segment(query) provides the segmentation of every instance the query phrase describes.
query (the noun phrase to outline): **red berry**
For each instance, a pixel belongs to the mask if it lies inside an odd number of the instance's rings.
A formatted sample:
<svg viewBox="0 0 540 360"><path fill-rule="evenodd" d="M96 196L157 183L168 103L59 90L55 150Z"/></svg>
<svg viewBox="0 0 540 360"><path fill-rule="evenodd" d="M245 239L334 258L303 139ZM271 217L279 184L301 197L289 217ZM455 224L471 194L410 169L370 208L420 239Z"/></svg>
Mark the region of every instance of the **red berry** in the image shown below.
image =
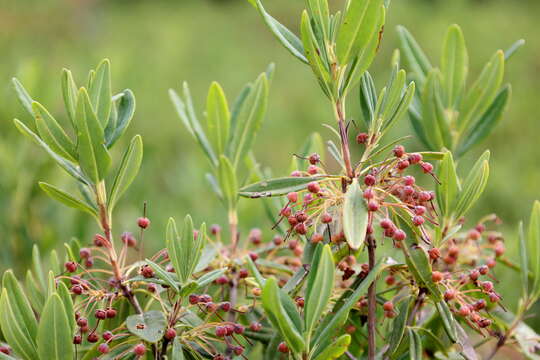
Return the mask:
<svg viewBox="0 0 540 360"><path fill-rule="evenodd" d="M488 274L489 270L489 266L485 265L478 267L478 270L481 275L485 275Z"/></svg>
<svg viewBox="0 0 540 360"><path fill-rule="evenodd" d="M124 232L123 234L122 232L121 239L122 243L129 247L133 247L136 246L136 240L132 234L133 233L128 232Z"/></svg>
<svg viewBox="0 0 540 360"><path fill-rule="evenodd" d="M75 335L73 339L73 344L77 345L82 343L82 337L79 335Z"/></svg>
<svg viewBox="0 0 540 360"><path fill-rule="evenodd" d="M403 156L405 153L405 148L401 145L396 145L393 150L394 155L399 158Z"/></svg>
<svg viewBox="0 0 540 360"><path fill-rule="evenodd" d="M391 318L395 318L397 315L397 313L396 312L392 310L393 311L386 311L384 314L384 316L391 319Z"/></svg>
<svg viewBox="0 0 540 360"><path fill-rule="evenodd" d="M393 239L397 241L402 241L406 238L406 234L403 230L399 229L397 230L396 230L394 234Z"/></svg>
<svg viewBox="0 0 540 360"><path fill-rule="evenodd" d="M212 298L211 296L207 294L204 294L199 297L199 302L203 303L207 303L212 302Z"/></svg>
<svg viewBox="0 0 540 360"><path fill-rule="evenodd" d="M494 259L488 259L486 263L486 264L489 269L494 268L496 264L496 260Z"/></svg>
<svg viewBox="0 0 540 360"><path fill-rule="evenodd" d="M219 306L221 310L225 311L226 312L230 311L231 307L231 303L229 302L221 302Z"/></svg>
<svg viewBox="0 0 540 360"><path fill-rule="evenodd" d="M149 266L147 265L143 265L141 269L141 274L146 278L150 278L154 277L155 273L153 269Z"/></svg>
<svg viewBox="0 0 540 360"><path fill-rule="evenodd" d="M384 311L392 311L394 308L394 306L392 302L390 301L388 301L384 303L383 306Z"/></svg>
<svg viewBox="0 0 540 360"><path fill-rule="evenodd" d="M489 292L491 292L493 289L493 283L490 281L485 281L480 284L480 285L484 291Z"/></svg>
<svg viewBox="0 0 540 360"><path fill-rule="evenodd" d="M410 164L408 160L400 160L397 164L397 168L402 171L406 169L410 166Z"/></svg>
<svg viewBox="0 0 540 360"><path fill-rule="evenodd" d="M245 328L240 324L234 324L234 333L238 334L242 334L244 332Z"/></svg>
<svg viewBox="0 0 540 360"><path fill-rule="evenodd" d="M93 239L93 242L96 247L100 247L104 246L107 242L107 241L102 235L98 234L96 234Z"/></svg>
<svg viewBox="0 0 540 360"><path fill-rule="evenodd" d="M418 196L419 201L423 202L427 202L427 201L431 200L431 195L430 193L426 191L423 191L419 193Z"/></svg>
<svg viewBox="0 0 540 360"><path fill-rule="evenodd" d="M459 315L465 317L469 316L471 312L471 310L469 306L467 305L462 305L460 309L459 310Z"/></svg>
<svg viewBox="0 0 540 360"><path fill-rule="evenodd" d="M475 269L470 272L469 277L472 281L476 281L479 277L480 276L480 272L479 271Z"/></svg>
<svg viewBox="0 0 540 360"><path fill-rule="evenodd" d="M323 235L319 233L314 233L311 238L311 242L314 243L318 243L323 241Z"/></svg>
<svg viewBox="0 0 540 360"><path fill-rule="evenodd" d="M332 222L333 220L332 216L328 213L324 213L321 218L321 222L325 224L328 224Z"/></svg>
<svg viewBox="0 0 540 360"><path fill-rule="evenodd" d="M91 332L87 337L87 341L91 343L95 343L99 340L99 336L94 332Z"/></svg>
<svg viewBox="0 0 540 360"><path fill-rule="evenodd" d="M133 352L138 356L142 356L145 355L146 351L146 347L143 343L139 343L133 348Z"/></svg>
<svg viewBox="0 0 540 360"><path fill-rule="evenodd" d="M138 226L143 229L146 229L150 224L150 220L148 218L144 217L140 217L137 221Z"/></svg>
<svg viewBox="0 0 540 360"><path fill-rule="evenodd" d="M289 175L292 177L301 177L302 175L300 171L296 170L294 171Z"/></svg>
<svg viewBox="0 0 540 360"><path fill-rule="evenodd" d="M199 296L194 294L190 294L192 295L189 295L189 303L193 305L198 304L200 300Z"/></svg>
<svg viewBox="0 0 540 360"><path fill-rule="evenodd" d="M113 337L113 333L111 331L107 331L102 334L102 338L106 341L108 341L112 339Z"/></svg>
<svg viewBox="0 0 540 360"><path fill-rule="evenodd" d="M147 290L152 293L155 293L157 290L157 285L153 283L149 283L147 286Z"/></svg>
<svg viewBox="0 0 540 360"><path fill-rule="evenodd" d="M394 276L390 275L388 275L385 279L385 283L389 286L391 286L395 284L396 280Z"/></svg>
<svg viewBox="0 0 540 360"><path fill-rule="evenodd" d="M428 253L430 257L430 259L435 260L439 258L440 258L441 255L439 249L437 248L433 248L429 250L428 249Z"/></svg>
<svg viewBox="0 0 540 360"><path fill-rule="evenodd" d="M234 354L239 356L240 355L243 353L244 349L242 346L236 346L232 348L234 349L233 350Z"/></svg>
<svg viewBox="0 0 540 360"><path fill-rule="evenodd" d="M295 214L295 216L296 220L301 223L305 222L308 218L304 211L300 211Z"/></svg>
<svg viewBox="0 0 540 360"><path fill-rule="evenodd" d="M240 269L238 274L239 278L243 279L248 277L249 273L247 269L243 268L241 269Z"/></svg>
<svg viewBox="0 0 540 360"><path fill-rule="evenodd" d="M215 280L215 282L216 284L221 285L227 284L229 281L229 279L225 276L221 276L219 277Z"/></svg>
<svg viewBox="0 0 540 360"><path fill-rule="evenodd" d="M260 323L256 322L252 322L249 327L251 331L257 332L261 330L262 329L262 325Z"/></svg>
<svg viewBox="0 0 540 360"><path fill-rule="evenodd" d="M83 289L82 286L78 285L73 285L71 288L71 292L76 295L81 295L83 293Z"/></svg>
<svg viewBox="0 0 540 360"><path fill-rule="evenodd" d="M415 184L415 178L412 176L404 176L403 179L406 186L411 186Z"/></svg>
<svg viewBox="0 0 540 360"><path fill-rule="evenodd" d="M281 236L277 235L275 237L274 235L273 242L275 246L280 246L283 242L283 238Z"/></svg>
<svg viewBox="0 0 540 360"><path fill-rule="evenodd" d="M89 258L91 255L91 250L87 248L81 248L79 252L80 257L84 259L87 258Z"/></svg>
<svg viewBox="0 0 540 360"><path fill-rule="evenodd" d="M77 319L77 324L79 327L83 327L88 325L88 321L87 319L83 317L79 317L78 321Z"/></svg>
<svg viewBox="0 0 540 360"><path fill-rule="evenodd" d="M117 314L117 311L115 309L111 308L110 308L106 310L106 317L109 318L115 318Z"/></svg>
<svg viewBox="0 0 540 360"><path fill-rule="evenodd" d="M475 310L479 311L480 310L484 309L486 307L486 303L485 300L481 299L480 299L473 304Z"/></svg>
<svg viewBox="0 0 540 360"><path fill-rule="evenodd" d="M312 193L316 194L320 192L320 187L318 183L316 182L310 182L307 186L308 191Z"/></svg>
<svg viewBox="0 0 540 360"><path fill-rule="evenodd" d="M175 329L173 328L168 328L165 333L164 337L168 340L173 340L176 336L177 335Z"/></svg>
<svg viewBox="0 0 540 360"><path fill-rule="evenodd" d="M103 354L107 354L110 350L109 346L105 343L103 343L98 346L98 352L102 353Z"/></svg>
<svg viewBox="0 0 540 360"><path fill-rule="evenodd" d="M423 206L415 206L414 209L415 214L418 215L424 215L425 211L426 213L426 208Z"/></svg>
<svg viewBox="0 0 540 360"><path fill-rule="evenodd" d="M500 300L500 296L494 292L490 292L492 293L489 293L489 298L490 302L495 303L496 303Z"/></svg>
<svg viewBox="0 0 540 360"><path fill-rule="evenodd" d="M476 240L480 239L481 235L481 234L478 230L474 229L469 231L468 236L471 240Z"/></svg>
<svg viewBox="0 0 540 360"><path fill-rule="evenodd" d="M394 225L392 221L390 219L386 218L382 220L381 220L380 224L381 228L386 229L390 228Z"/></svg>
<svg viewBox="0 0 540 360"><path fill-rule="evenodd" d="M368 203L368 210L372 212L374 212L378 210L379 208L379 204L378 202L374 200L370 200Z"/></svg>
<svg viewBox="0 0 540 360"><path fill-rule="evenodd" d="M421 226L425 221L425 219L421 216L417 216L419 215L412 217L412 221L415 226Z"/></svg>
<svg viewBox="0 0 540 360"><path fill-rule="evenodd" d="M256 261L258 258L259 257L257 253L253 252L249 252L249 257L250 257L252 261Z"/></svg>
<svg viewBox="0 0 540 360"><path fill-rule="evenodd" d="M447 301L449 301L455 298L456 294L455 290L449 289L444 292L444 299Z"/></svg>
<svg viewBox="0 0 540 360"><path fill-rule="evenodd" d="M296 301L296 305L301 308L303 308L305 303L305 301L303 297L299 297L294 301Z"/></svg>
<svg viewBox="0 0 540 360"><path fill-rule="evenodd" d="M368 186L372 186L376 183L376 179L374 175L369 174L365 176L364 180L364 184Z"/></svg>
<svg viewBox="0 0 540 360"><path fill-rule="evenodd" d="M296 216L292 216L292 215L288 217L288 221L289 225L294 226L297 224L298 224L298 220L297 220Z"/></svg>
<svg viewBox="0 0 540 360"><path fill-rule="evenodd" d="M304 223L300 223L296 225L294 229L295 229L296 233L300 234L301 235L305 235L307 232L307 228L305 224Z"/></svg>
<svg viewBox="0 0 540 360"><path fill-rule="evenodd" d="M311 166L308 166L307 171L310 175L314 175L318 173L318 169L317 166L313 165L309 165Z"/></svg>
<svg viewBox="0 0 540 360"><path fill-rule="evenodd" d="M314 153L310 155L308 159L310 163L310 164L315 165L320 162L320 156L316 153Z"/></svg>
<svg viewBox="0 0 540 360"><path fill-rule="evenodd" d="M97 309L94 314L96 318L102 320L107 318L107 313L106 311L101 309Z"/></svg>
<svg viewBox="0 0 540 360"><path fill-rule="evenodd" d="M357 135L356 140L358 144L364 144L368 141L369 135L367 133L363 132Z"/></svg>
<svg viewBox="0 0 540 360"><path fill-rule="evenodd" d="M430 163L426 162L422 162L421 165L422 169L424 173L431 173L433 170L433 165Z"/></svg>
<svg viewBox="0 0 540 360"><path fill-rule="evenodd" d="M278 346L278 351L282 353L288 353L289 351L289 349L286 343L285 342L281 342Z"/></svg>
<svg viewBox="0 0 540 360"><path fill-rule="evenodd" d="M443 278L444 277L442 273L438 271L433 271L432 274L432 281L435 282L440 282Z"/></svg>
<svg viewBox="0 0 540 360"><path fill-rule="evenodd" d="M415 164L420 162L421 160L422 162L422 155L418 153L413 153L409 155L409 159L408 159L411 164Z"/></svg>
<svg viewBox="0 0 540 360"><path fill-rule="evenodd" d="M90 257L85 260L85 267L88 268L92 268L94 264L94 261L92 257Z"/></svg>
<svg viewBox="0 0 540 360"><path fill-rule="evenodd" d="M71 261L67 262L64 265L67 272L71 273L75 272L77 268L77 264L75 262Z"/></svg>
<svg viewBox="0 0 540 360"><path fill-rule="evenodd" d="M215 236L216 235L220 233L221 231L221 227L219 225L215 224L213 224L210 228L211 234Z"/></svg>

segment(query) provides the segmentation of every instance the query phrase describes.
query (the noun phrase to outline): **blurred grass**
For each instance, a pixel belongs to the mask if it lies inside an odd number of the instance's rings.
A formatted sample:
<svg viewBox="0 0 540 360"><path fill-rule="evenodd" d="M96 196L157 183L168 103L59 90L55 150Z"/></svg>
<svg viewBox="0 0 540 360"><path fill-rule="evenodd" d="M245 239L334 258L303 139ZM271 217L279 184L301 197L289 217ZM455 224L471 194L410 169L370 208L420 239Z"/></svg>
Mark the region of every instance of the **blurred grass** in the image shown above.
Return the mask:
<svg viewBox="0 0 540 360"><path fill-rule="evenodd" d="M64 120L59 80L61 67L71 68L80 84L86 80L86 71L104 57L110 58L113 66L113 85L116 90L131 88L137 97L137 111L129 133L144 135L145 156L140 176L119 206L115 220L116 233L134 229L144 201L148 201L149 215L154 222L145 239L155 248L163 245L164 223L169 216L180 217L189 212L199 222L224 222L224 214L203 178L207 168L202 154L180 123L168 99L167 90L189 81L198 110L202 112L208 86L213 79L222 83L231 102L244 83L251 80L271 62L276 62L277 69L272 87L268 115L255 147L258 159L264 165L272 165L275 175L287 173L291 155L310 132L319 131L326 137L332 136L320 123L332 123L332 115L308 68L291 57L267 31L258 15L245 0L118 1L66 0L0 0L0 47L3 51L0 66L0 158L2 162L0 193L2 243L7 244L0 267L25 265L31 244L38 243L43 250L57 246L73 235L88 241L97 228L81 216L52 202L37 188L37 179L64 186L66 179L39 150L16 132L11 120L15 117L29 120L15 97L9 81L12 76L19 77L35 98ZM379 85L385 81L392 51L397 46L395 26L402 23L413 32L434 63L438 63L439 52L446 27L453 23L461 24L467 40L473 77L496 49L505 48L519 38L525 38L528 44L508 63L506 80L513 84L513 97L509 111L493 136L474 151L464 163L474 160L484 148L492 149L491 178L485 195L474 211L475 215L496 212L505 222L510 233L508 246L514 254L514 229L518 219L527 218L533 198L539 198L540 168L538 164L540 149L536 143L540 127L536 106L540 92L540 43L537 26L540 5L539 1L469 0L436 1L420 0L393 0L380 53L372 70ZM296 31L303 0L266 0L267 8L281 21ZM247 225L269 227L258 203L242 200ZM358 118L358 103L352 97L349 103L349 117ZM408 121L403 121L394 133L410 133ZM413 141L409 149L421 149Z"/></svg>

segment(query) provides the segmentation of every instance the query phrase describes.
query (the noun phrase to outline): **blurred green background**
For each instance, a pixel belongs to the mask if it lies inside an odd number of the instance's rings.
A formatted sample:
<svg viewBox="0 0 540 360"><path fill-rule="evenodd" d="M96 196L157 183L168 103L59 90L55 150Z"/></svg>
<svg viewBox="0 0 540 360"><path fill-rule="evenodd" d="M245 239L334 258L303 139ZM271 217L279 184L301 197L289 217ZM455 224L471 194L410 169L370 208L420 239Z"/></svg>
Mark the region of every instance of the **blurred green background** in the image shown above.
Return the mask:
<svg viewBox="0 0 540 360"><path fill-rule="evenodd" d="M332 123L332 113L308 68L291 57L269 33L254 9L244 0L0 0L0 165L0 242L0 268L26 266L32 244L38 243L43 253L75 236L88 242L98 227L85 217L50 200L39 189L36 181L41 180L69 188L68 180L39 149L22 137L13 126L13 117L29 120L12 91L10 77L17 76L33 96L59 118L65 120L60 89L60 69L71 68L80 84L86 80L87 71L106 56L112 60L114 90L131 88L137 97L137 111L129 132L144 135L145 157L140 175L120 204L115 219L116 233L135 229L135 218L141 214L143 201L148 201L149 216L153 223L145 239L155 248L163 245L164 224L169 216L180 217L189 212L199 222L225 222L224 214L205 181L206 160L179 121L168 98L167 90L187 79L201 114L211 80L220 81L231 102L243 85L265 69L269 62L275 62L277 67L271 91L268 115L254 147L261 164L271 165L275 175L288 173L291 154L296 151L309 133L319 130L324 137L331 135L320 123ZM528 44L509 61L505 80L513 84L513 96L509 110L492 137L471 153L464 163L474 160L484 148L492 149L491 176L487 191L473 212L478 216L495 211L504 221L508 234L509 248L513 248L516 221L528 217L533 198L540 198L540 148L537 141L540 130L537 107L540 90L540 38L538 34L539 1L477 0L392 0L382 46L372 70L379 87L385 81L392 51L397 45L395 26L403 23L416 36L434 63L438 63L439 52L446 27L454 22L462 25L468 45L473 79L496 48L506 48L517 39L525 38ZM266 0L267 9L284 23L297 31L303 0ZM259 203L243 199L244 231L253 224L270 229ZM359 111L357 101L351 97L348 116L357 120ZM410 133L409 123L404 119L394 133ZM419 150L418 142L406 144L409 149Z"/></svg>

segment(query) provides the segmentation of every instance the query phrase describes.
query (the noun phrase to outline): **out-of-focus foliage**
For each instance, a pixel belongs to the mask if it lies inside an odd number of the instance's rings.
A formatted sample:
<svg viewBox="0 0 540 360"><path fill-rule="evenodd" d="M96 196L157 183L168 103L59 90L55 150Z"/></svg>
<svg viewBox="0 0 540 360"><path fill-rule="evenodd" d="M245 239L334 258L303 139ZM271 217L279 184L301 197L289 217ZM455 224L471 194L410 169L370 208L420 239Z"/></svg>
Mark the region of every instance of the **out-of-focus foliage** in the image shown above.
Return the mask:
<svg viewBox="0 0 540 360"><path fill-rule="evenodd" d="M195 216L204 213L209 223L224 220L212 214L213 194L202 179L206 170L206 164L181 124L168 100L167 89L180 87L178 79L190 81L194 98L201 98L212 79L227 85L226 93L238 93L242 85L266 67L269 57L277 63L269 101L273 111L260 131L276 135L258 138L254 148L259 162L283 169L288 156L298 148L281 144L300 144L311 131L327 131L316 124L331 120L332 114L319 99L319 85L306 86L310 70L290 57L261 25L248 2L236 0L129 1L3 0L0 4L0 47L3 51L0 66L0 92L4 100L0 109L0 157L3 161L0 179L0 229L4 246L0 266L24 267L34 241L44 250L70 239L57 239L60 233L89 238L95 225L74 211L58 211L60 206L48 200L37 186L37 179L46 178L61 186L68 178L50 170L54 164L29 143L21 140L11 120L15 117L29 120L11 88L10 77L18 76L30 93L60 117L62 113L61 95L57 86L60 76L51 77L60 68L69 64L77 78L84 78L86 69L107 55L113 63L116 82L132 89L138 96L137 112L129 133L144 133L146 150L141 175L126 195L132 199L119 204L117 228L135 229L135 224L128 223L141 212L143 200L149 200L148 209L155 225L148 233L149 242L159 243L167 218L189 212ZM531 198L537 197L540 172L534 160L540 156L540 148L533 146L540 125L536 118L535 108L540 86L534 75L540 68L540 41L537 37L536 15L540 10L540 3L496 0L456 0L452 1L394 0L387 21L381 53L375 62L373 71L386 71L391 51L398 46L395 25L403 24L412 32L428 54L440 54L442 37L449 23L459 22L469 43L470 72L477 75L495 48L505 48L520 37L526 38L528 44L506 67L506 81L520 84L513 89L513 100L503 121L483 147L492 149L493 175L487 187L482 205L473 210L479 213L494 212L510 223L527 216ZM303 5L301 1L273 0L265 4L274 15L297 32L297 17ZM247 213L245 206L256 207L251 213L253 224L263 211L256 203L244 202L238 211ZM460 161L471 162L480 155L478 149ZM360 110L351 107L352 117L359 118ZM277 133L287 123L288 132ZM398 126L409 126L405 120ZM203 104L196 111L203 112Z"/></svg>

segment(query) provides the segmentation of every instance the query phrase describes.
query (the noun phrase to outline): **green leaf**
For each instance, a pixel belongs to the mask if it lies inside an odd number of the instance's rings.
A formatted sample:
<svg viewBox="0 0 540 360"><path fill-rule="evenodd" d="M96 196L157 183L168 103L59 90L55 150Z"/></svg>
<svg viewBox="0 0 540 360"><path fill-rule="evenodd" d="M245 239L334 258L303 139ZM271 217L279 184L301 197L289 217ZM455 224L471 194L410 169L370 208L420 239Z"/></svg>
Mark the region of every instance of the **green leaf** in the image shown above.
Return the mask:
<svg viewBox="0 0 540 360"><path fill-rule="evenodd" d="M540 292L540 201L535 201L532 210L528 229L527 246L530 264L530 269L532 272L534 281L533 290L536 297Z"/></svg>
<svg viewBox="0 0 540 360"><path fill-rule="evenodd" d="M444 215L450 214L453 210L454 203L459 190L459 182L456 171L455 166L451 152L448 151L444 153L443 159L440 163L438 168L437 175L441 183L436 189L437 202L442 213Z"/></svg>
<svg viewBox="0 0 540 360"><path fill-rule="evenodd" d="M329 23L330 13L328 4L328 0L308 0L307 4L311 18L313 18L314 22L317 26L317 28L321 30L323 42L330 37L328 37L329 31Z"/></svg>
<svg viewBox="0 0 540 360"><path fill-rule="evenodd" d="M113 124L109 124L105 129L105 138L107 147L111 148L116 142L125 132L129 125L133 117L136 107L136 103L134 95L132 91L126 88L122 93L118 94L119 98L113 105L114 109L112 110L116 112L116 122Z"/></svg>
<svg viewBox="0 0 540 360"><path fill-rule="evenodd" d="M489 175L489 159L490 155L489 151L485 151L481 157L477 161L474 165L463 183L461 192L457 200L457 204L455 210L455 218L459 218L465 214L479 198L485 189Z"/></svg>
<svg viewBox="0 0 540 360"><path fill-rule="evenodd" d="M286 49L293 55L301 61L307 64L309 63L305 56L303 47L301 42L299 38L288 29L269 14L265 10L260 0L248 0L259 12L263 19L265 23L273 34Z"/></svg>
<svg viewBox="0 0 540 360"><path fill-rule="evenodd" d="M360 89L359 96L360 94L360 105L362 112L364 120L369 128L371 123L375 118L375 108L377 101L377 97L376 90L373 79L369 72L365 72L361 78Z"/></svg>
<svg viewBox="0 0 540 360"><path fill-rule="evenodd" d="M11 270L7 270L2 277L2 287L6 290L9 295L9 299L6 299L10 302L11 313L10 315L17 319L20 323L19 325L25 328L28 335L32 337L35 337L37 330L37 322L29 302L22 288Z"/></svg>
<svg viewBox="0 0 540 360"><path fill-rule="evenodd" d="M331 92L329 84L330 82L330 76L327 65L321 57L321 52L317 47L315 36L313 32L309 16L305 9L302 14L301 31L301 36L303 44L305 50L305 54L314 73L317 77L322 87L326 94L330 94Z"/></svg>
<svg viewBox="0 0 540 360"><path fill-rule="evenodd" d="M184 82L183 87L183 99L172 89L169 90L169 95L181 120L188 131L197 141L203 150L208 159L212 165L212 166L217 167L218 161L213 149L206 136L201 125L196 116L188 85L188 84Z"/></svg>
<svg viewBox="0 0 540 360"><path fill-rule="evenodd" d="M384 125L384 130L386 131L392 127L408 110L414 98L416 86L414 82L411 82L407 87L404 94L401 96L400 100L395 109L391 114Z"/></svg>
<svg viewBox="0 0 540 360"><path fill-rule="evenodd" d="M118 200L124 193L134 180L138 173L142 162L143 154L143 145L141 135L136 135L131 141L124 154L111 188L108 200L109 210L112 212Z"/></svg>
<svg viewBox="0 0 540 360"><path fill-rule="evenodd" d="M184 220L184 226L182 230L182 236L179 236L174 219L170 218L167 227L166 235L167 247L170 258L176 273L182 285L187 283L196 267L201 256L203 246L206 235L205 225L203 223L196 237L194 233L193 221L188 214Z"/></svg>
<svg viewBox="0 0 540 360"><path fill-rule="evenodd" d="M75 315L74 306L71 294L64 282L59 281L57 289L57 293L60 297L62 301L68 320L70 326L71 334L73 334L75 330Z"/></svg>
<svg viewBox="0 0 540 360"><path fill-rule="evenodd" d="M41 312L44 305L45 300L44 296L31 271L29 269L26 274L25 285L26 292L29 300L32 306L37 312Z"/></svg>
<svg viewBox="0 0 540 360"><path fill-rule="evenodd" d="M216 82L213 82L210 87L208 94L206 111L207 121L207 126L210 140L220 154L224 152L229 137L230 121L230 114L226 97L224 92L220 85Z"/></svg>
<svg viewBox="0 0 540 360"><path fill-rule="evenodd" d="M330 300L334 286L335 266L331 249L329 245L319 246L311 266L311 270L308 277L308 282L306 291L304 311L305 325L305 332L309 338L314 327L325 310Z"/></svg>
<svg viewBox="0 0 540 360"><path fill-rule="evenodd" d="M409 327L407 329L409 340L409 358L412 360L422 360L423 358L423 351L422 340L418 332L414 329Z"/></svg>
<svg viewBox="0 0 540 360"><path fill-rule="evenodd" d="M479 143L487 137L492 132L499 122L508 104L511 94L511 88L509 84L500 91L492 103L482 116L479 117L477 121L472 124L463 139L457 151L459 157L462 155L475 145Z"/></svg>
<svg viewBox="0 0 540 360"><path fill-rule="evenodd" d="M444 329L451 341L455 343L458 339L456 327L456 322L448 306L444 300L437 301L435 304L442 321Z"/></svg>
<svg viewBox="0 0 540 360"><path fill-rule="evenodd" d="M443 45L443 50L441 58L442 86L445 94L445 104L447 108L457 108L462 94L464 90L468 72L468 55L463 34L459 26L454 24L447 31Z"/></svg>
<svg viewBox="0 0 540 360"><path fill-rule="evenodd" d="M374 33L378 32L377 22L380 12L385 10L381 0L354 0L349 3L344 18L338 31L336 42L336 53L339 60L342 65L348 64L350 60L360 53L368 44Z"/></svg>
<svg viewBox="0 0 540 360"><path fill-rule="evenodd" d="M77 131L79 158L79 163L85 175L89 178L96 184L104 178L111 163L111 159L104 142L104 134L102 126L98 120L90 102L90 99L86 90L81 88L78 95L76 119L77 121Z"/></svg>
<svg viewBox="0 0 540 360"><path fill-rule="evenodd" d="M89 94L92 107L97 117L103 128L105 128L109 119L112 102L110 66L110 62L108 59L104 59L98 66L89 86Z"/></svg>
<svg viewBox="0 0 540 360"><path fill-rule="evenodd" d="M430 62L419 45L409 31L404 26L398 26L397 31L401 46L401 49L411 68L412 72L418 81L418 85L422 87L429 72L432 68L432 66Z"/></svg>
<svg viewBox="0 0 540 360"><path fill-rule="evenodd" d="M424 249L417 245L410 246L412 239L407 239L407 246L403 246L402 248L405 254L405 260L409 269L409 270L417 282L425 287L429 290L430 295L434 300L438 301L442 299L441 294L436 284L432 280L432 268L429 261L429 258Z"/></svg>
<svg viewBox="0 0 540 360"><path fill-rule="evenodd" d="M162 339L167 324L167 320L164 313L160 311L151 310L142 314L137 314L129 316L126 320L126 326L131 333L147 342L155 343Z"/></svg>
<svg viewBox="0 0 540 360"><path fill-rule="evenodd" d="M459 129L462 131L467 128L470 122L475 120L479 116L483 114L493 102L498 92L502 82L504 74L504 55L503 51L499 50L493 56L490 60L484 67L480 75L466 95L462 107L459 118Z"/></svg>
<svg viewBox="0 0 540 360"><path fill-rule="evenodd" d="M226 202L230 211L236 209L236 205L238 200L238 185L235 171L232 164L226 156L221 155L219 161L218 172L218 176L220 188Z"/></svg>
<svg viewBox="0 0 540 360"><path fill-rule="evenodd" d="M314 360L333 360L337 359L346 352L351 341L351 337L349 334L345 334L336 339L333 343L325 348Z"/></svg>
<svg viewBox="0 0 540 360"><path fill-rule="evenodd" d="M17 128L21 133L29 138L46 151L56 162L56 163L70 175L79 181L85 184L89 184L90 182L79 170L74 164L68 161L57 154L36 134L29 129L26 125L17 119L15 119L14 122Z"/></svg>
<svg viewBox="0 0 540 360"><path fill-rule="evenodd" d="M145 259L145 261L155 272L157 277L162 280L168 285L174 289L177 293L181 290L180 289L177 283L171 275L157 264L148 259Z"/></svg>
<svg viewBox="0 0 540 360"><path fill-rule="evenodd" d="M183 352L182 345L178 339L178 337L175 337L173 344L172 355L171 360L184 360L184 356Z"/></svg>
<svg viewBox="0 0 540 360"><path fill-rule="evenodd" d="M430 140L436 150L440 150L444 147L451 148L451 134L449 126L449 122L446 116L439 94L440 79L441 75L438 69L434 69L429 72L422 95L422 121L427 134L430 134Z"/></svg>
<svg viewBox="0 0 540 360"><path fill-rule="evenodd" d="M33 116L34 114L32 107L32 104L33 100L26 90L17 78L12 78L12 82L18 98L23 107L24 107L29 114Z"/></svg>
<svg viewBox="0 0 540 360"><path fill-rule="evenodd" d="M347 190L343 206L343 230L348 244L353 250L357 250L363 247L368 223L368 213L365 200L364 199L357 179L355 178Z"/></svg>
<svg viewBox="0 0 540 360"><path fill-rule="evenodd" d="M520 264L521 268L520 271L522 283L522 289L523 293L522 298L524 299L528 299L529 293L529 263L527 250L527 242L525 238L523 226L523 222L520 222L518 228L519 247L520 259Z"/></svg>
<svg viewBox="0 0 540 360"><path fill-rule="evenodd" d="M279 293L279 287L278 287L275 279L271 278L266 281L266 282L262 292L262 303L265 310L274 326L278 329L287 342L289 346L294 353L300 353L305 348L305 344L299 330L295 325L284 308Z"/></svg>
<svg viewBox="0 0 540 360"><path fill-rule="evenodd" d="M38 102L33 102L32 105L37 130L43 141L48 144L51 149L61 156L75 163L77 156L76 152L75 145L50 113Z"/></svg>
<svg viewBox="0 0 540 360"><path fill-rule="evenodd" d="M94 208L86 204L82 201L76 198L62 190L54 186L44 182L39 182L40 187L47 195L56 200L72 208L77 209L92 215L97 218L98 214Z"/></svg>
<svg viewBox="0 0 540 360"><path fill-rule="evenodd" d="M316 182L324 180L325 176L315 176L313 177L291 177L277 178L263 181L243 187L239 191L240 196L251 198L256 198L287 195L290 192L306 190L307 185L311 182Z"/></svg>
<svg viewBox="0 0 540 360"><path fill-rule="evenodd" d="M63 302L58 294L53 293L46 302L40 321L37 335L38 351L41 360L49 359L68 360L73 360L73 350L71 326Z"/></svg>
<svg viewBox="0 0 540 360"><path fill-rule="evenodd" d="M40 252L38 247L35 243L32 249L32 270L34 274L37 278L42 289L45 289L47 284L45 278L43 267L42 265Z"/></svg>
<svg viewBox="0 0 540 360"><path fill-rule="evenodd" d="M509 59L524 45L525 45L525 41L524 39L520 39L515 42L504 52L505 58L505 62Z"/></svg>
<svg viewBox="0 0 540 360"><path fill-rule="evenodd" d="M258 78L255 83L253 88L242 103L237 116L232 124L228 144L228 149L227 153L231 159L235 169L249 152L254 142L256 133L260 127L266 111L268 94L268 84L266 74L262 73Z"/></svg>
<svg viewBox="0 0 540 360"><path fill-rule="evenodd" d="M409 297L402 301L399 307L398 314L394 321L392 323L392 328L388 342L389 347L386 353L388 356L392 356L399 346L400 345L404 335L408 318L409 313L409 309L413 299L413 297Z"/></svg>
<svg viewBox="0 0 540 360"><path fill-rule="evenodd" d="M75 115L76 117L77 97L77 87L72 75L71 71L67 69L63 69L61 78L62 92L66 111L71 122L74 128L76 127L76 122Z"/></svg>

